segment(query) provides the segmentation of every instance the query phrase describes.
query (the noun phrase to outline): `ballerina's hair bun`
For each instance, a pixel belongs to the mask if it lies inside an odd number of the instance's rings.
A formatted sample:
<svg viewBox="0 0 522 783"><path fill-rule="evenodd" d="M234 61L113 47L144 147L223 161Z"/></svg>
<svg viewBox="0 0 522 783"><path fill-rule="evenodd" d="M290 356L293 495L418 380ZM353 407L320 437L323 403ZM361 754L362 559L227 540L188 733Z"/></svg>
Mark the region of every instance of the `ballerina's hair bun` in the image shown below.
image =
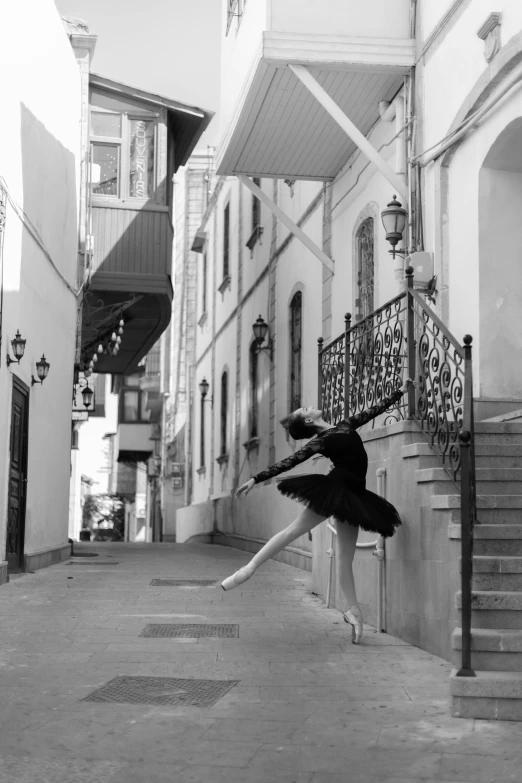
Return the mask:
<svg viewBox="0 0 522 783"><path fill-rule="evenodd" d="M292 413L281 422L288 431L290 435L294 440L309 439L314 433L309 426L306 425L303 416L297 413Z"/></svg>

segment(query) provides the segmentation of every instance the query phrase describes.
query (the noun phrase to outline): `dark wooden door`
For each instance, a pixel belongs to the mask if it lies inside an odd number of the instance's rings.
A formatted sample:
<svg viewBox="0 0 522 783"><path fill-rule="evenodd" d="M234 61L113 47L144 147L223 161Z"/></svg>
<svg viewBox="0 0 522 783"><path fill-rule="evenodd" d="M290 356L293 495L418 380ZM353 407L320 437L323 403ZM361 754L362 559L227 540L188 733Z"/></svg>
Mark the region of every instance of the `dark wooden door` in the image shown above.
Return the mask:
<svg viewBox="0 0 522 783"><path fill-rule="evenodd" d="M7 529L7 551L8 571L12 572L23 570L24 562L24 545L27 469L28 413L28 393L23 387L17 384L15 379L13 387L11 422L9 474Z"/></svg>

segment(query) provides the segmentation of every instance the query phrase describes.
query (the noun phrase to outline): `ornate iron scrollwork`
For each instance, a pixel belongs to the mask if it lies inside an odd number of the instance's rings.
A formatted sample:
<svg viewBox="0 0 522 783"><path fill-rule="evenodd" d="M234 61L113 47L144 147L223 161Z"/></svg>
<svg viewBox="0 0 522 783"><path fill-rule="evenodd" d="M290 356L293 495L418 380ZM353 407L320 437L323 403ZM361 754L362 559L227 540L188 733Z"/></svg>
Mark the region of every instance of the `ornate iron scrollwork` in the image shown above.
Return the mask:
<svg viewBox="0 0 522 783"><path fill-rule="evenodd" d="M344 417L344 396L345 338L344 334L322 349L320 356L321 378L321 402L325 420L333 424L340 422Z"/></svg>
<svg viewBox="0 0 522 783"><path fill-rule="evenodd" d="M418 384L415 417L432 445L439 454L444 465L454 480L457 480L461 464L459 433L463 426L464 406L464 351L434 318L431 313L416 300L414 306L417 349L417 368Z"/></svg>

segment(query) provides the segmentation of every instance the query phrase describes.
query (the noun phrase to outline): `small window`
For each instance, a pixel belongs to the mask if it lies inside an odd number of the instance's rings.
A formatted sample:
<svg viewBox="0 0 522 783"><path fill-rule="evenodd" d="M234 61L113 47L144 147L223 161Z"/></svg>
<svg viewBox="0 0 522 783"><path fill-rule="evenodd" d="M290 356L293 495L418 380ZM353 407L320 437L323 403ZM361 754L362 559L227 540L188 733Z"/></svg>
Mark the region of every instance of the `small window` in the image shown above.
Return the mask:
<svg viewBox="0 0 522 783"><path fill-rule="evenodd" d="M249 357L249 439L258 437L258 410L259 406L258 401L258 352L254 343L250 346Z"/></svg>
<svg viewBox="0 0 522 783"><path fill-rule="evenodd" d="M92 148L91 177L93 194L118 197L119 193L120 148L120 145L102 144L93 143Z"/></svg>
<svg viewBox="0 0 522 783"><path fill-rule="evenodd" d="M226 280L229 276L229 254L230 232L230 204L228 203L224 210L223 240L223 280Z"/></svg>
<svg viewBox="0 0 522 783"><path fill-rule="evenodd" d="M254 195L252 195L252 232L261 225L261 203L259 199ZM253 178L253 182L257 187L261 187L261 178Z"/></svg>
<svg viewBox="0 0 522 783"><path fill-rule="evenodd" d="M156 156L156 131L159 114L136 102L122 100L93 90L90 97L91 185L93 195L123 199L133 199L148 200L155 198L156 184L155 160Z"/></svg>
<svg viewBox="0 0 522 783"><path fill-rule="evenodd" d="M302 403L302 294L299 290L293 297L290 304L290 410L293 411L301 407Z"/></svg>
<svg viewBox="0 0 522 783"><path fill-rule="evenodd" d="M222 456L227 454L227 439L228 419L227 421L228 413L228 374L226 370L222 375L221 380L221 446L220 455Z"/></svg>
<svg viewBox="0 0 522 783"><path fill-rule="evenodd" d="M121 394L120 411L120 421L123 423L146 423L150 421L151 415L151 410L147 408L148 397L147 392L142 390L139 386L139 380L140 376L135 375L133 376L127 376L124 380L124 387Z"/></svg>
<svg viewBox="0 0 522 783"><path fill-rule="evenodd" d="M207 255L205 252L202 257L202 314L205 314L207 311L207 286L208 268Z"/></svg>
<svg viewBox="0 0 522 783"><path fill-rule="evenodd" d="M374 219L370 217L365 220L361 225L357 234L357 282L356 317L357 321L363 319L372 313L374 309Z"/></svg>
<svg viewBox="0 0 522 783"><path fill-rule="evenodd" d="M139 391L123 391L123 422L138 422L139 406Z"/></svg>

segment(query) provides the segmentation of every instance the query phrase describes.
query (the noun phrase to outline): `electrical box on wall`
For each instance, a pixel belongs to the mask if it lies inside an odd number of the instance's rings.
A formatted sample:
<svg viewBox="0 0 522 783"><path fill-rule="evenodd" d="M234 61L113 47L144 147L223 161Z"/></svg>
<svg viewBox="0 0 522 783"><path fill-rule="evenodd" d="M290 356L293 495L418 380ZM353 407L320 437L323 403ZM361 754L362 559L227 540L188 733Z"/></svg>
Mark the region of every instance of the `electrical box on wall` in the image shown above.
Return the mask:
<svg viewBox="0 0 522 783"><path fill-rule="evenodd" d="M416 286L423 287L428 285L432 280L434 276L434 260L433 253L424 251L412 253L407 260L407 265L411 265L414 270L414 283Z"/></svg>

